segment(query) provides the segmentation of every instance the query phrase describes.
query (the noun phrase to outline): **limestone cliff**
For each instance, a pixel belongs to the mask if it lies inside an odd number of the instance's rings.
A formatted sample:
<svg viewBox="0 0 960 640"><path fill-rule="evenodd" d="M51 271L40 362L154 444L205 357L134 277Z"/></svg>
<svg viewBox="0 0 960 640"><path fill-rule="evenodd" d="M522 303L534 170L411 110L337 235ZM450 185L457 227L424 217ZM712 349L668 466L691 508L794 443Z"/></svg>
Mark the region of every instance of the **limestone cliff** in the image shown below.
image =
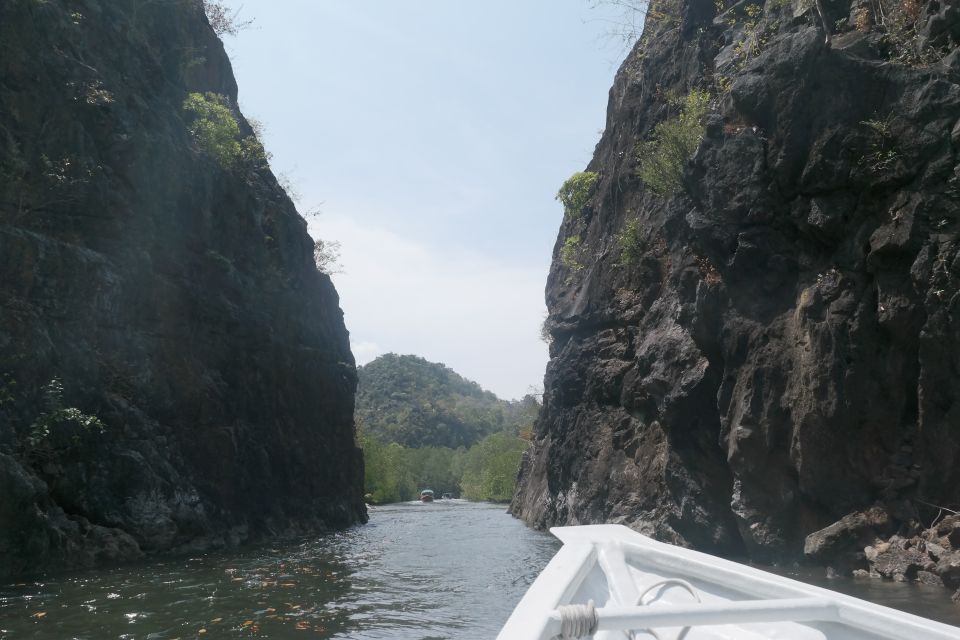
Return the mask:
<svg viewBox="0 0 960 640"><path fill-rule="evenodd" d="M878 504L894 529L929 524L938 511L927 506L960 504L960 166L960 11L954 2L825 2L824 22L812 2L683 0L653 4L640 42L620 68L610 94L606 128L588 170L599 174L587 204L563 220L547 285L551 354L533 446L525 458L511 512L535 526L618 521L671 542L759 558L800 556L805 536L859 510ZM711 95L700 142L682 168L679 190L659 196L638 176L644 142L654 137L656 125L676 116L678 99L698 89Z"/></svg>
<svg viewBox="0 0 960 640"><path fill-rule="evenodd" d="M317 270L306 225L258 152L234 164L202 147L183 103L193 93L216 95L239 136L217 140L235 155L253 132L236 108L237 88L227 56L197 0L1 0L0 5L0 576L126 559L153 552L214 547L320 527L345 526L364 519L361 455L354 442L353 408L356 374L336 291L328 277Z"/></svg>

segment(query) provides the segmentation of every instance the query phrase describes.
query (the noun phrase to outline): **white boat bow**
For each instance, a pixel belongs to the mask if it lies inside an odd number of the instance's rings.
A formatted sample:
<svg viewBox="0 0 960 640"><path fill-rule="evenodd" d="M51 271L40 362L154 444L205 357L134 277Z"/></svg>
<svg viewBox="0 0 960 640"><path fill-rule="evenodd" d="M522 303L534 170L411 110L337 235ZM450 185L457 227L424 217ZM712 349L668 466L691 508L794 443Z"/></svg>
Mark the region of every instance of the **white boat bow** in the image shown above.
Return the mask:
<svg viewBox="0 0 960 640"><path fill-rule="evenodd" d="M551 640L555 638L698 640L960 640L960 629L800 582L727 560L653 540L621 525L591 525L554 528L550 531L565 544L531 586L499 634L497 640Z"/></svg>

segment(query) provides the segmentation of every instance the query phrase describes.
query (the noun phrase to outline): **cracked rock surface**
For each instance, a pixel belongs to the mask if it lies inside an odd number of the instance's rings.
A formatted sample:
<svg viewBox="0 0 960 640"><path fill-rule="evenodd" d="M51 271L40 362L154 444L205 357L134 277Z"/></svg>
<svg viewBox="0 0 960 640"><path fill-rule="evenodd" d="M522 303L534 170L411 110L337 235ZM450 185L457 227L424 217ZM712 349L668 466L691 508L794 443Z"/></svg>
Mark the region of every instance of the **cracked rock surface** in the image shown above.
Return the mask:
<svg viewBox="0 0 960 640"><path fill-rule="evenodd" d="M346 526L366 518L362 495L362 459L354 441L353 400L357 378L336 290L327 276L317 271L306 225L266 165L228 170L199 150L190 137L182 105L190 92L223 94L245 136L253 132L236 107L237 88L227 56L197 2L144 2L140 0L0 1L0 577L118 561L170 550L193 551L319 528ZM51 401L50 381L58 379L63 391ZM103 429L82 425L95 417Z"/></svg>
<svg viewBox="0 0 960 640"><path fill-rule="evenodd" d="M960 23L954 3L919 3L918 38L894 48L888 30L861 17L859 3L827 2L830 23L844 22L828 47L814 9L790 2L742 2L722 10L706 0L659 4L661 18L649 17L644 35L620 69L610 92L607 125L588 169L600 175L588 206L562 222L546 290L551 341L543 404L510 511L535 527L616 521L669 542L762 560L800 558L808 535L879 504L886 519L880 536L934 517L937 505L960 504L960 89L955 42L960 42ZM683 189L669 196L656 195L638 178L638 145L651 138L655 125L677 113L669 98L705 89L713 97L702 140L682 172ZM566 237L581 238L576 271L559 258ZM627 263L620 238L632 223L641 258ZM863 531L835 532L860 544Z"/></svg>

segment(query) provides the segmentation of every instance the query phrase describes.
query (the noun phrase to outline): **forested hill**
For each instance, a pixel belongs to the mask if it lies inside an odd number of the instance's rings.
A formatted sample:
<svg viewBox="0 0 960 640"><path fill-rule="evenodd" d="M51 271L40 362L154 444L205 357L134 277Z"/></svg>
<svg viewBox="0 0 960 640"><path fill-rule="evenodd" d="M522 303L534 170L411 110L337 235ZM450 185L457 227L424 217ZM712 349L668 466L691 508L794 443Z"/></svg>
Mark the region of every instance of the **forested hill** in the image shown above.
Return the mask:
<svg viewBox="0 0 960 640"><path fill-rule="evenodd" d="M395 442L413 448L435 446L454 448L471 446L489 434L503 430L516 432L533 421L538 407L536 400L530 395L519 401L504 401L440 363L433 363L413 355L386 354L359 369L359 385L356 408L358 423L366 434L387 442Z"/></svg>

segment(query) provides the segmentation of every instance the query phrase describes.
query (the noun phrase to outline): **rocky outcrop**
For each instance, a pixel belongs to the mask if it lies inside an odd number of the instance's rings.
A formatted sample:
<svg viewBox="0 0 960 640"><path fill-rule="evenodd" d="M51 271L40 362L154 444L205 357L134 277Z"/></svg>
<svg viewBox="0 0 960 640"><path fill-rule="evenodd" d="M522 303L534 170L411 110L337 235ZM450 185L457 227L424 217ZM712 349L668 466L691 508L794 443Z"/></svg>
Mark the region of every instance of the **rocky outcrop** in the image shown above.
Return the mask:
<svg viewBox="0 0 960 640"><path fill-rule="evenodd" d="M960 94L958 9L950 2L883 4L894 15L910 14L910 38L889 19L884 27L866 3L827 2L827 22L839 29L828 46L812 3L746 1L720 9L708 0L658 3L650 13L643 37L619 71L610 94L606 129L588 169L600 175L587 207L564 218L546 288L551 354L533 446L524 459L511 512L535 526L618 521L671 542L757 558L802 557L806 536L879 502L892 515L891 530L921 515L928 523L937 511L926 504L960 504L960 166ZM638 145L654 136L656 125L677 113L673 99L697 89L712 95L701 142L682 170L682 188L672 195L658 196L638 178Z"/></svg>
<svg viewBox="0 0 960 640"><path fill-rule="evenodd" d="M316 269L306 225L260 156L240 166L227 163L199 147L182 105L191 92L220 94L243 136L253 133L235 106L237 90L228 58L197 1L90 0L6 0L0 4L0 577L132 558L144 553L215 547L321 527L345 526L364 519L361 455L354 442L353 408L356 374L337 294L329 278Z"/></svg>
<svg viewBox="0 0 960 640"><path fill-rule="evenodd" d="M850 571L867 558L862 551L885 534L889 535L893 519L883 508L875 507L866 511L849 514L837 522L807 536L804 546L804 554L809 558L819 563Z"/></svg>
<svg viewBox="0 0 960 640"><path fill-rule="evenodd" d="M852 514L826 528L807 537L805 552L809 557L839 572L885 578L900 582L914 581L929 585L945 586L960 592L960 515L951 515L923 530L908 527L890 537L878 534L893 521L882 509L875 507L864 513Z"/></svg>

